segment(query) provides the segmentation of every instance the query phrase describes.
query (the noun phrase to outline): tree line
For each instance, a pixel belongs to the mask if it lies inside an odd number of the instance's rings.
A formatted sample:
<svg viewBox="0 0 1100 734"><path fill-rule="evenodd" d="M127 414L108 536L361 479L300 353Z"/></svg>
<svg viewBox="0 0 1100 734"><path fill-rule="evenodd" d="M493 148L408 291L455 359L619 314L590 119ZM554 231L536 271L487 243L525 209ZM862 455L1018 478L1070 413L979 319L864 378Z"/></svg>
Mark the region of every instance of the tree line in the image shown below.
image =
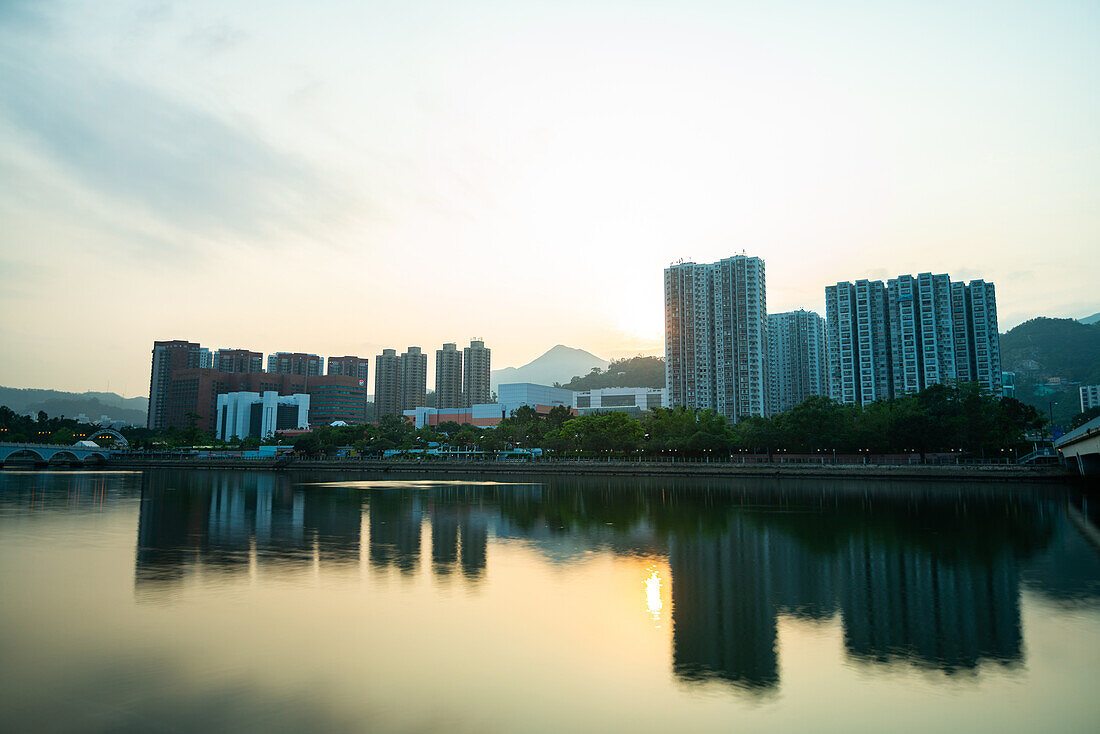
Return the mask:
<svg viewBox="0 0 1100 734"><path fill-rule="evenodd" d="M409 450L439 445L493 451L509 448L538 448L561 454L590 455L631 455L718 456L740 452L767 454L776 452L917 453L959 452L989 456L1013 448L1021 450L1026 447L1025 433L1042 428L1046 421L1037 409L1010 398L999 398L973 384L953 386L936 385L916 394L864 406L843 405L827 397L813 397L789 411L769 418L755 417L733 424L713 411L687 408L656 409L638 417L614 411L575 416L565 407L555 407L545 416L524 405L494 427L479 427L451 422L419 429L393 416L386 416L375 426L324 427L295 440L295 447L307 453L320 453L338 446L350 446L363 453L377 453L388 449Z"/></svg>
<svg viewBox="0 0 1100 734"><path fill-rule="evenodd" d="M85 423L63 416L49 417L45 411L39 411L36 416L25 415L17 413L6 405L0 405L0 442L17 443L32 443L70 445L100 430L100 425Z"/></svg>
<svg viewBox="0 0 1100 734"><path fill-rule="evenodd" d="M688 457L719 456L741 452L768 454L777 452L916 453L960 452L988 456L1011 448L1026 448L1025 433L1042 428L1046 421L1038 410L1014 399L997 397L973 384L952 386L934 385L919 393L863 406L843 405L827 397L813 397L789 411L770 417L752 417L734 424L713 411L687 408L656 409L640 416L611 411L576 416L560 405L542 416L532 407L523 406L492 428L450 422L419 429L396 416L383 416L377 424L321 427L301 436L275 436L263 442L288 444L307 456L331 453L338 447L350 447L360 454L379 455L388 450L408 451L443 446L490 452L511 448L542 449L558 454L585 456L668 455ZM71 443L96 429L70 419L22 416L0 406L0 440ZM153 432L142 427L121 430L135 449L204 445L227 448L254 449L262 443L256 438L220 442L196 428L195 416L185 427Z"/></svg>

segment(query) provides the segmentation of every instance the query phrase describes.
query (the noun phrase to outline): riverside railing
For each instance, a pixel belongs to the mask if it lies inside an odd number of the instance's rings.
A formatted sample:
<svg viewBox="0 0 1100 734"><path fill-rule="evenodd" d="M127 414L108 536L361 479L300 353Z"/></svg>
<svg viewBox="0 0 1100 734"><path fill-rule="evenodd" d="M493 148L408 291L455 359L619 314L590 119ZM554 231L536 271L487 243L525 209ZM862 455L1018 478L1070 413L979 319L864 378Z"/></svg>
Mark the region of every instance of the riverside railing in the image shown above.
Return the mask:
<svg viewBox="0 0 1100 734"><path fill-rule="evenodd" d="M332 463L455 464L475 466L489 463L497 465L531 465L563 463L617 465L625 466L646 464L720 466L826 466L849 467L868 466L1017 466L1016 461L1010 457L983 458L962 456L958 454L926 455L923 462L919 454L874 455L870 454L776 454L739 454L701 457L638 455L633 456L613 455L568 456L556 455L521 459L484 456L475 458L440 455L412 455L383 458L375 456L306 456L284 453L277 456L248 456L236 453L193 452L189 450L147 451L118 451L117 457L156 460L236 461L245 461L263 464L311 465Z"/></svg>

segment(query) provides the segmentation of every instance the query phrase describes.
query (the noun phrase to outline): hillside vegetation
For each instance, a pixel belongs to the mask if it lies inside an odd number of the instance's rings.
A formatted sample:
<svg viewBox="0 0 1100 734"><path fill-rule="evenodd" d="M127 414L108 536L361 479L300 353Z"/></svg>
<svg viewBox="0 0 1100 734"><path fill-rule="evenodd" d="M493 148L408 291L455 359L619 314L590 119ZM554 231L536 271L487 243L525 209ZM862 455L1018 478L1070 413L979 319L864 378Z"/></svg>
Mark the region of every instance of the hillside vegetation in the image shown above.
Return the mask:
<svg viewBox="0 0 1100 734"><path fill-rule="evenodd" d="M1100 324L1087 325L1071 319L1056 319L1041 317L1023 323L1001 336L1002 367L1006 370L1037 378L1064 377L1070 380L1087 384L1100 384Z"/></svg>
<svg viewBox="0 0 1100 734"><path fill-rule="evenodd" d="M1052 378L1063 378L1072 383L1087 384L1100 384L1100 323L1086 324L1070 319L1056 319L1041 317L1028 321L1001 335L1002 369L1016 373L1016 396L1020 401L1035 407L1045 415L1052 415L1055 426L1068 427L1080 410L1078 384L1064 385L1047 383Z"/></svg>
<svg viewBox="0 0 1100 734"><path fill-rule="evenodd" d="M570 382L559 386L576 391L616 387L636 387L659 388L665 387L665 360L660 357L647 357L639 356L611 362L606 371L595 367L585 376L574 376Z"/></svg>
<svg viewBox="0 0 1100 734"><path fill-rule="evenodd" d="M0 403L18 414L45 412L50 415L74 417L82 412L94 421L102 415L107 415L114 420L140 425L145 425L148 402L146 397L125 398L114 393L98 392L76 393L44 389L27 389L0 387Z"/></svg>

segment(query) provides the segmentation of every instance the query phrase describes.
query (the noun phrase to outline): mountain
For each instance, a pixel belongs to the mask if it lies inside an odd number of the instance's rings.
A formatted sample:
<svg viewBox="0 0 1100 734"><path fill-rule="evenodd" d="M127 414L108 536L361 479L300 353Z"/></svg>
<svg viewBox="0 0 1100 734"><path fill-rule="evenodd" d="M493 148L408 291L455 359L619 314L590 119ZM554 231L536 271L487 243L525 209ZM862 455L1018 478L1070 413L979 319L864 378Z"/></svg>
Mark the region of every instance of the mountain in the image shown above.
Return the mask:
<svg viewBox="0 0 1100 734"><path fill-rule="evenodd" d="M570 382L561 386L576 391L581 391L601 388L622 387L664 388L666 382L665 361L662 357L650 356L640 356L613 361L606 371L592 371L582 376L574 376Z"/></svg>
<svg viewBox="0 0 1100 734"><path fill-rule="evenodd" d="M569 382L575 375L587 375L593 368L607 369L609 362L581 349L572 348L559 344L531 362L520 367L508 367L491 371L491 386L494 391L500 383L528 382L546 385Z"/></svg>
<svg viewBox="0 0 1100 734"><path fill-rule="evenodd" d="M17 413L23 414L44 411L51 417L63 415L72 418L83 412L90 420L98 420L103 414L114 420L144 426L147 418L148 401L146 397L125 398L115 393L99 392L73 393L53 390L0 387L0 405L5 405Z"/></svg>
<svg viewBox="0 0 1100 734"><path fill-rule="evenodd" d="M1100 311L1090 316L1079 319L1078 322L1087 325L1092 325L1100 322Z"/></svg>
<svg viewBox="0 0 1100 734"><path fill-rule="evenodd" d="M1015 395L1017 399L1038 409L1042 415L1051 417L1056 426L1066 427L1080 411L1078 385L1083 384L1100 384L1100 322L1089 325L1070 319L1054 319L1040 317L1023 323L1001 336L1002 369L1016 373L1015 384Z"/></svg>
<svg viewBox="0 0 1100 734"><path fill-rule="evenodd" d="M1040 317L1023 323L1001 336L1000 342L1002 369L1037 379L1060 377L1076 382L1094 384L1100 383L1100 324L1087 325L1072 319L1055 319Z"/></svg>

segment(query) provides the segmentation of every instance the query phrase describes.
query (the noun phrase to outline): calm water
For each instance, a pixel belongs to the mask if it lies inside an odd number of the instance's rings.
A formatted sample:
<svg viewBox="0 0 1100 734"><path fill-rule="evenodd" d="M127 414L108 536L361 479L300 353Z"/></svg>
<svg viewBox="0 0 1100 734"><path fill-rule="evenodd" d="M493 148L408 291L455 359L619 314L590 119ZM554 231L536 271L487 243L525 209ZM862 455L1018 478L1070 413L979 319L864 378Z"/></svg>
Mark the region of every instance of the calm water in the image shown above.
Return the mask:
<svg viewBox="0 0 1100 734"><path fill-rule="evenodd" d="M516 477L517 483L236 472L0 473L0 729L14 731L728 732L732 731L1094 732L1100 730L1100 556L1071 523L1063 490L983 485L771 480L586 480Z"/></svg>

